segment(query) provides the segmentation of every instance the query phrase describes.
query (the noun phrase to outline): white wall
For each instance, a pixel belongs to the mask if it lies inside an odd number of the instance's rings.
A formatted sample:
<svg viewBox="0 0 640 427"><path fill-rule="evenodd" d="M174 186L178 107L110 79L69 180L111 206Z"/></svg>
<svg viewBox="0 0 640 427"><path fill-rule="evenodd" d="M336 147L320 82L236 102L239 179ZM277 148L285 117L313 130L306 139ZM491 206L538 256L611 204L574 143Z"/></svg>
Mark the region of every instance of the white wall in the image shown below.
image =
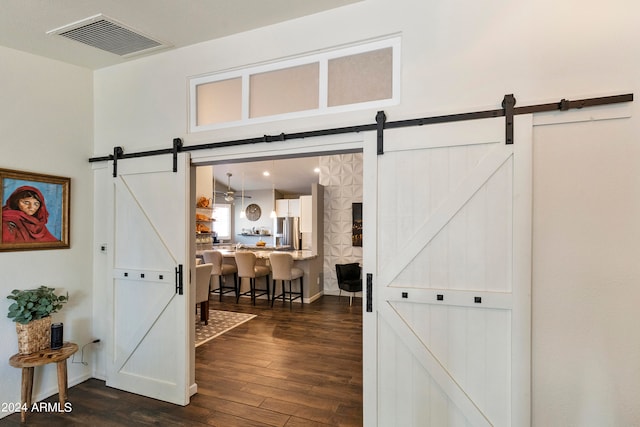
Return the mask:
<svg viewBox="0 0 640 427"><path fill-rule="evenodd" d="M196 168L196 181L195 185L196 195L196 200L202 197L211 198L213 191L213 171L212 167L206 166ZM215 203L219 203L217 199Z"/></svg>
<svg viewBox="0 0 640 427"><path fill-rule="evenodd" d="M26 289L46 285L63 292L69 291L70 301L59 313L54 314L53 321L64 323L64 339L83 345L92 340L92 259L94 251L92 238L93 204L92 174L88 159L92 154L93 122L92 89L92 74L89 70L0 47L0 148L0 168L12 169L67 177L71 177L70 249L11 252L0 252L0 335L2 342L0 353L0 402L20 402L21 371L8 365L9 357L18 352L15 324L6 317L10 301L5 298L13 289ZM56 366L52 365L35 369L34 402L57 392ZM72 385L87 379L94 366L68 362L68 381ZM91 345L85 349L85 361L91 362ZM10 414L0 411L0 418ZM80 353L74 360L80 361Z"/></svg>
<svg viewBox="0 0 640 427"><path fill-rule="evenodd" d="M451 1L368 0L347 7L103 69L95 74L96 114L95 155L110 154L115 141L124 141L125 151L170 147L172 138L180 135L188 144L374 122L374 110L187 135L187 77L229 69L396 33L402 36L402 104L385 110L389 120L498 107L504 94L513 93L520 105L630 92L640 93L640 60L635 42L640 36L638 3L625 0L598 2L541 0L533 2L455 0ZM634 326L639 317L632 303L640 299L638 260L640 256L638 210L638 152L639 109L637 100L632 107L633 114L610 150L601 147L609 138L582 131L581 125L552 127L536 132L533 301L533 425L602 425L640 425L637 405L627 399L640 394L640 348ZM265 147L242 147L220 150L225 153L250 153ZM96 224L104 222L104 215L97 211ZM105 317L97 306L95 316ZM273 144L271 150L286 144Z"/></svg>
<svg viewBox="0 0 640 427"><path fill-rule="evenodd" d="M640 408L635 397L640 377L638 314L640 266L640 149L637 120L620 119L614 120L536 127L534 134L534 238L532 306L533 310L533 404L536 426L624 426L640 424Z"/></svg>

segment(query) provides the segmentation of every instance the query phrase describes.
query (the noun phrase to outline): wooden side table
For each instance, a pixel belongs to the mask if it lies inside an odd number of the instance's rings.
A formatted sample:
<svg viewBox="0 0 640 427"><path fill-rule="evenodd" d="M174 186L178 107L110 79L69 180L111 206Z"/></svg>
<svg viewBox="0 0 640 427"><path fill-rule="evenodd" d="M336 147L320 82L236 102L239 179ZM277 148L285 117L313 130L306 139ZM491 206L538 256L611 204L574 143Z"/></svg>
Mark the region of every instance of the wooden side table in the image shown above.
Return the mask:
<svg viewBox="0 0 640 427"><path fill-rule="evenodd" d="M59 400L62 409L67 399L67 391L68 387L67 374L67 359L78 350L78 344L66 342L61 349L53 349L49 348L25 355L19 354L15 354L8 360L11 366L22 369L21 398L21 422L26 422L26 410L30 409L32 404L32 391L33 387L34 367L41 366L51 363L57 363L57 368Z"/></svg>

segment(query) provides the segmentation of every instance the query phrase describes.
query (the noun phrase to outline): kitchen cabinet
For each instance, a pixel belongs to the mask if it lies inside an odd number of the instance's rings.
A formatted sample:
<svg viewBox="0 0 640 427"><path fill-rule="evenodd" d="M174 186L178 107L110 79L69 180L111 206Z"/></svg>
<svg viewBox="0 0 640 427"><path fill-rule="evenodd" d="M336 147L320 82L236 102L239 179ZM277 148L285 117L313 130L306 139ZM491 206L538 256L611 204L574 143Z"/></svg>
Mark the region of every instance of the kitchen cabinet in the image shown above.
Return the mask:
<svg viewBox="0 0 640 427"><path fill-rule="evenodd" d="M313 213L313 209L312 196L310 195L308 196L301 196L299 200L300 200L300 232L305 233L311 233L313 230L313 220L314 216Z"/></svg>
<svg viewBox="0 0 640 427"><path fill-rule="evenodd" d="M300 199L277 199L276 202L276 213L277 217L300 217Z"/></svg>
<svg viewBox="0 0 640 427"><path fill-rule="evenodd" d="M311 188L311 195L300 196L300 220L301 248L304 250L311 250L313 253L321 256L323 254L324 218L323 212L324 204L324 187L319 184L313 184Z"/></svg>

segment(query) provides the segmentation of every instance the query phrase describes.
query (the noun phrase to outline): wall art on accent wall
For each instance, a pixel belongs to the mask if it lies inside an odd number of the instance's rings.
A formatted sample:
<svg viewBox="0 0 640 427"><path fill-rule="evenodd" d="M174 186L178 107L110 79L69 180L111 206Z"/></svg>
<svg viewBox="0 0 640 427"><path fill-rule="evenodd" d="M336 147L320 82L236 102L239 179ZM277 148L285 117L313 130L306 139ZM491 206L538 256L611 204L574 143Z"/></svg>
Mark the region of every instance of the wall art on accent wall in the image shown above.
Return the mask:
<svg viewBox="0 0 640 427"><path fill-rule="evenodd" d="M28 250L61 249L69 248L70 178L4 169L0 169L0 199L2 206L0 245L0 251L17 251Z"/></svg>
<svg viewBox="0 0 640 427"><path fill-rule="evenodd" d="M352 230L352 246L362 246L362 203L352 203L352 217L353 221Z"/></svg>

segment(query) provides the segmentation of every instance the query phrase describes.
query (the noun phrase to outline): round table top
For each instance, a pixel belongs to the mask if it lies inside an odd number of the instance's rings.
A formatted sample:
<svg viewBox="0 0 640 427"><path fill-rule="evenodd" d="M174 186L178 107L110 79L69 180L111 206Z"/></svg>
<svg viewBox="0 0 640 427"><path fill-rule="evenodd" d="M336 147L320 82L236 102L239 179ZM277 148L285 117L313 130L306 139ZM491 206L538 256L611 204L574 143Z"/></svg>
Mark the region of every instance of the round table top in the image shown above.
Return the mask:
<svg viewBox="0 0 640 427"><path fill-rule="evenodd" d="M14 354L9 360L10 365L17 368L26 368L45 365L46 364L53 363L65 360L78 350L78 344L67 342L61 348L57 349L48 348L29 354Z"/></svg>

